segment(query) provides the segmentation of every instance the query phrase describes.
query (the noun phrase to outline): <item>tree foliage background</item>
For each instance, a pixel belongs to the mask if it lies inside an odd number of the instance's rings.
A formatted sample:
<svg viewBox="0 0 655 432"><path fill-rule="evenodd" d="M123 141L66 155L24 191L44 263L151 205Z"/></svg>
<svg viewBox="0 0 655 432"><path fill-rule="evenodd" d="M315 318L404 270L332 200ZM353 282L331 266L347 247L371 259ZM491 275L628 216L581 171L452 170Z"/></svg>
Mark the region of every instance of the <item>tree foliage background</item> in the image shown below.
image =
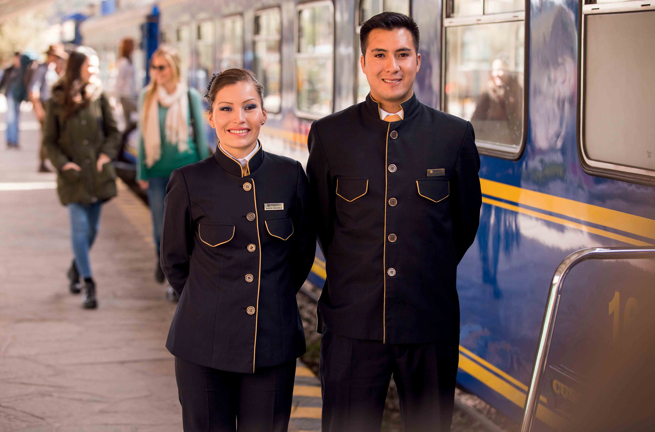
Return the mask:
<svg viewBox="0 0 655 432"><path fill-rule="evenodd" d="M49 24L46 12L36 11L19 14L13 17L0 23L0 65L4 67L8 66L14 52L31 52L40 56L47 49L48 45L59 40L59 26Z"/></svg>

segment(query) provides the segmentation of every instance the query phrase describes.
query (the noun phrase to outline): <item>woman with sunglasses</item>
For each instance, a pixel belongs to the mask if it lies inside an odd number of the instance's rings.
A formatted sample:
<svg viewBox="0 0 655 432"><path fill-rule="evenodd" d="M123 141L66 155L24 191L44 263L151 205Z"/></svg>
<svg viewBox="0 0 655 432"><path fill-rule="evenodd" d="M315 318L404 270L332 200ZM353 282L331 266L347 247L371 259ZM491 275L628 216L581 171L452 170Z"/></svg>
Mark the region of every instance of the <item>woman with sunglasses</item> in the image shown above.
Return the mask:
<svg viewBox="0 0 655 432"><path fill-rule="evenodd" d="M173 170L208 157L209 151L202 126L202 101L199 93L182 82L181 75L180 59L176 51L171 47L161 46L154 53L151 59L152 82L141 92L138 105L140 111L139 140L139 158L137 179L142 189L146 189L152 216L154 241L157 257L155 268L155 279L162 284L165 279L159 263L160 242L167 182ZM169 284L165 297L172 301L177 301L176 293Z"/></svg>
<svg viewBox="0 0 655 432"><path fill-rule="evenodd" d="M261 126L266 122L266 112L263 106L263 88L249 70L230 69L212 77L206 97L209 103L209 122L216 132L219 144L213 157L174 171L168 186L161 249L162 267L169 281L180 297L167 342L167 348L176 357L175 368L185 432L286 432L290 417L296 360L305 350L304 333L295 296L305 280L313 263L316 237L307 210L307 180L300 162L264 151L258 139Z"/></svg>

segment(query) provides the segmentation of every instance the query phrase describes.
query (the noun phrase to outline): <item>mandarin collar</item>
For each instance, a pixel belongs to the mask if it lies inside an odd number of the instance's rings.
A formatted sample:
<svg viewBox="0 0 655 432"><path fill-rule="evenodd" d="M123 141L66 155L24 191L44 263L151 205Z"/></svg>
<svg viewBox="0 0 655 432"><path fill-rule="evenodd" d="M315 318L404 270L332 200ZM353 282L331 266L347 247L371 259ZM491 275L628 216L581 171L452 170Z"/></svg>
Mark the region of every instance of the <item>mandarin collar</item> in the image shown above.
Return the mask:
<svg viewBox="0 0 655 432"><path fill-rule="evenodd" d="M244 169L239 162L231 157L222 149L220 145L217 145L217 149L214 154L214 158L221 167L230 174L239 177L245 177L250 175L256 171L262 164L264 159L264 154L263 147L259 141L259 149L248 161Z"/></svg>
<svg viewBox="0 0 655 432"><path fill-rule="evenodd" d="M400 104L402 108L404 113L403 118L407 119L415 112L419 105L419 102L414 92L413 92L412 96L407 100ZM380 118L379 103L373 99L370 93L366 97L364 104L368 112L373 116L381 121L385 121Z"/></svg>

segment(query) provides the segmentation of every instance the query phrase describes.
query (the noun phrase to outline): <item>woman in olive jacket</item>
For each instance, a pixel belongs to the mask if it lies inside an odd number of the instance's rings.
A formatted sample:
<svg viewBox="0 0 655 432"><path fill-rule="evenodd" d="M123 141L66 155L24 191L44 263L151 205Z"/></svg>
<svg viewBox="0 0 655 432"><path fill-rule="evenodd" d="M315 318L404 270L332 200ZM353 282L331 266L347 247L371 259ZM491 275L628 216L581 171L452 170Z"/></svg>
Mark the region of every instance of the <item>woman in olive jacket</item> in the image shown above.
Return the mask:
<svg viewBox="0 0 655 432"><path fill-rule="evenodd" d="M78 47L69 57L65 73L61 80L53 86L52 96L47 105L44 144L49 158L57 171L57 189L60 201L69 209L71 228L71 237L74 259L68 274L71 293L76 294L81 291L79 279L83 278L83 307L89 309L97 307L96 290L89 259L89 251L95 239L99 226L101 204L116 195L115 171L110 161L116 157L120 143L120 135L106 95L102 91L97 77L99 61L95 51L87 47Z"/></svg>
<svg viewBox="0 0 655 432"><path fill-rule="evenodd" d="M214 156L173 171L167 190L161 246L162 269L180 298L167 341L167 348L176 358L175 366L185 432L286 432L290 416L296 360L305 350L304 333L295 296L308 274L314 259L316 237L308 213L307 179L300 162L264 151L258 139L260 129L266 120L266 112L263 108L263 89L251 72L241 69L230 69L212 78L207 94L210 110L209 123L215 130L220 142Z"/></svg>

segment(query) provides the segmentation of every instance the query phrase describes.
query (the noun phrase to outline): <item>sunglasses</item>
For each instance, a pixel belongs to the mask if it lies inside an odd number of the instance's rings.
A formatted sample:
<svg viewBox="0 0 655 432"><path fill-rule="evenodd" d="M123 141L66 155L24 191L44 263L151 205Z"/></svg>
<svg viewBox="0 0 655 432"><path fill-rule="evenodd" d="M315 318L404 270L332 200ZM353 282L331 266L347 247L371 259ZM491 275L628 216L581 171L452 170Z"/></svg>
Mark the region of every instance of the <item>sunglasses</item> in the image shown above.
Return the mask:
<svg viewBox="0 0 655 432"><path fill-rule="evenodd" d="M160 65L161 66L152 65L151 68L152 70L156 70L160 72L164 71L166 68L166 66Z"/></svg>

